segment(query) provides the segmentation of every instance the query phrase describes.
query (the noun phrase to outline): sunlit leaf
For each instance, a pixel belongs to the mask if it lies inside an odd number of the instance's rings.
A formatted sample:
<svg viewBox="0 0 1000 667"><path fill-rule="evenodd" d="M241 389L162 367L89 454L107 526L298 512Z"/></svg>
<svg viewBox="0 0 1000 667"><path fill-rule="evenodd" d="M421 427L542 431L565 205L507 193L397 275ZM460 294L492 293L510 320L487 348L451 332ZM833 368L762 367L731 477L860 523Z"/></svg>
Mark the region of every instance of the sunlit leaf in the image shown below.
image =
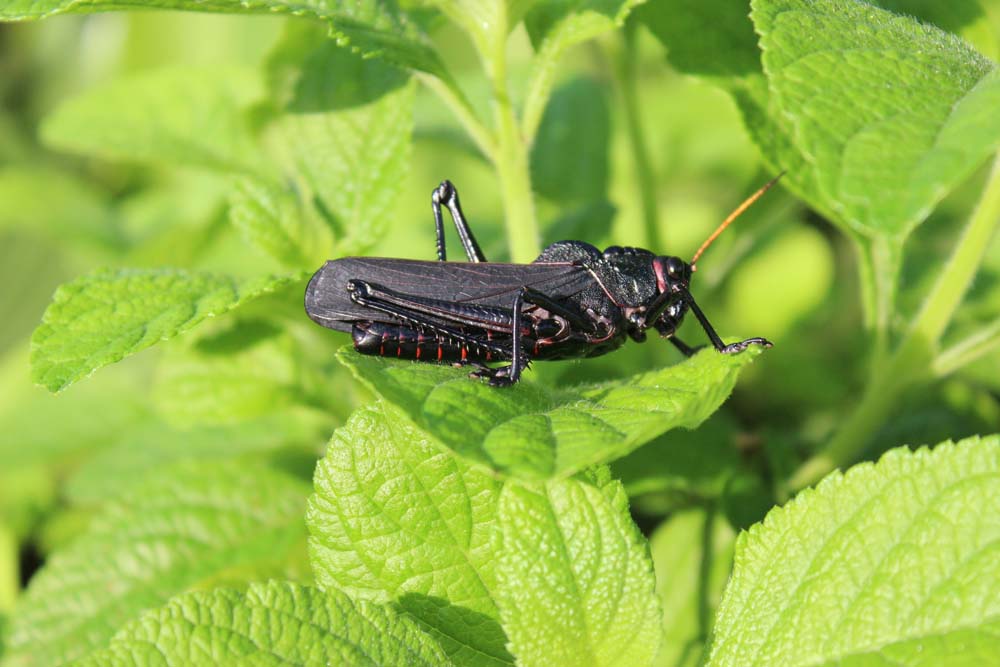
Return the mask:
<svg viewBox="0 0 1000 667"><path fill-rule="evenodd" d="M308 488L300 481L267 468L232 462L189 465L164 469L134 493L108 506L92 523L86 533L50 559L33 579L12 621L5 667L45 664L57 667L103 646L122 625L180 592L215 581L225 581L227 571L239 572L242 578L252 572L264 577L282 572L288 552L303 536L302 513Z"/></svg>
<svg viewBox="0 0 1000 667"><path fill-rule="evenodd" d="M294 281L294 277L279 278L271 277L242 281L229 277L163 269L159 270L101 270L62 286L57 290L41 324L32 337L32 366L34 380L52 391L59 391L100 368L187 330L208 318L220 315L252 299Z"/></svg>
<svg viewBox="0 0 1000 667"><path fill-rule="evenodd" d="M465 372L452 368L359 355L345 349L338 357L362 380L389 401L400 407L413 421L458 454L508 475L540 479L567 476L587 467L616 459L672 428L694 428L719 408L733 389L740 370L760 352L754 347L739 355L723 355L708 349L683 363L616 381L555 390L523 381L511 389L499 390L468 378Z"/></svg>
<svg viewBox="0 0 1000 667"><path fill-rule="evenodd" d="M709 665L788 665L973 665L991 661L1000 649L1000 604L993 593L1000 584L998 549L1000 537L1000 439L992 436L939 445L933 450L892 450L876 464L864 463L843 474L834 473L812 490L805 491L787 506L772 510L763 522L738 538L734 573L726 589L714 631Z"/></svg>
<svg viewBox="0 0 1000 667"><path fill-rule="evenodd" d="M499 563L501 616L519 665L547 665L552 664L610 666L649 665L660 645L661 609L654 588L654 580L647 545L628 513L628 501L620 484L601 469L592 480L574 479L553 481L532 488L513 483L505 485L500 501L499 521L503 534L503 552Z"/></svg>
<svg viewBox="0 0 1000 667"><path fill-rule="evenodd" d="M439 647L408 618L380 605L353 601L338 591L321 592L315 589L290 583L272 581L265 584L252 584L245 593L227 589L191 593L175 598L162 608L145 614L116 635L108 648L74 664L80 667L144 667L150 664L207 664L237 667L249 664L274 667L319 664L334 664L349 667L378 667L390 665L406 665L414 667L445 667L449 664Z"/></svg>
<svg viewBox="0 0 1000 667"><path fill-rule="evenodd" d="M311 561L318 584L324 588L339 588L354 596L382 601L393 600L431 631L457 665L513 665L499 621L494 561L500 541L496 529L500 483L432 445L425 436L386 406L378 405L358 410L344 427L335 432L325 458L318 465L307 517L310 532Z"/></svg>
<svg viewBox="0 0 1000 667"><path fill-rule="evenodd" d="M194 0L56 0L13 0L0 7L0 20L32 20L65 13L89 13L127 9L166 9L236 13L280 13L311 16L331 23L334 37L345 45L358 50L368 56L377 56L406 67L442 74L443 68L440 59L424 33L420 21L406 11L394 0L362 0L354 2L344 2L337 0L213 0L206 2Z"/></svg>
<svg viewBox="0 0 1000 667"><path fill-rule="evenodd" d="M248 173L267 171L255 146L245 107L261 95L261 84L254 71L233 68L201 69L179 67L140 74L91 89L63 103L44 122L41 135L47 143L60 149L122 160L150 160L165 163L199 166L227 172Z"/></svg>

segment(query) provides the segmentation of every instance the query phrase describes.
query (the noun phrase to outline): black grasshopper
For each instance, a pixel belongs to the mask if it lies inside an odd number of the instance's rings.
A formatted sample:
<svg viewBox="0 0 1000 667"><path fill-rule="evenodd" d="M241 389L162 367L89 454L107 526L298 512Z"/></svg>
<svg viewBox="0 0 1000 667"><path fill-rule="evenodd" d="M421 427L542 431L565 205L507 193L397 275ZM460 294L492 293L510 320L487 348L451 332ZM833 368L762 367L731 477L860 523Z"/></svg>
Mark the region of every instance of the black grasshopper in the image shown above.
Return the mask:
<svg viewBox="0 0 1000 667"><path fill-rule="evenodd" d="M471 377L486 378L492 386L512 386L532 360L551 360L600 356L618 348L629 338L641 343L651 327L688 356L695 351L674 335L688 309L695 315L715 349L724 354L740 352L752 344L770 347L771 343L760 337L725 345L689 292L689 283L699 255L729 223L776 181L771 181L740 206L699 249L690 264L677 257L656 255L646 249L612 246L602 251L582 241L560 241L548 246L532 264L488 263L461 210L457 189L447 180L433 191L432 204L437 236L437 261L352 257L328 261L314 274L305 292L306 313L321 326L351 333L355 348L359 353L474 366ZM442 204L449 210L469 262L446 262ZM489 367L487 362L510 361L502 367Z"/></svg>

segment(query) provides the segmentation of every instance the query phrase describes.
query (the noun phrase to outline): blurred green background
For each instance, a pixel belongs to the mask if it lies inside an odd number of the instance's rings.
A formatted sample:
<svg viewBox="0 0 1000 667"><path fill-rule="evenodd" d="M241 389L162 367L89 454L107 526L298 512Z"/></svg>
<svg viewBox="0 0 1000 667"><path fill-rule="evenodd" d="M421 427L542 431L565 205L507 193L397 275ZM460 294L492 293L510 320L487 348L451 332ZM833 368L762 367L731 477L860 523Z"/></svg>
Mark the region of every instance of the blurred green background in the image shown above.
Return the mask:
<svg viewBox="0 0 1000 667"><path fill-rule="evenodd" d="M108 368L55 396L31 384L28 367L29 337L57 285L98 267L185 267L249 276L282 270L266 256L243 242L226 217L231 180L212 171L141 161L104 160L50 148L38 137L44 119L73 97L125 77L165 68L175 72L229 68L250 108L260 92L261 66L293 18L133 12L0 25L0 573L0 615L10 610L22 586L46 555L82 530L95 509L163 461L241 456L269 461L307 479L331 432L366 395L333 361L332 354L348 337L316 328L301 311L301 293L282 293L180 339ZM651 532L665 515L712 498L737 528L758 520L778 497L774 486L835 429L867 381L869 338L863 322L854 249L842 234L779 187L746 213L701 259L691 290L715 325L725 336L765 336L776 344L743 375L732 401L693 437L648 445L613 466L628 488L639 524ZM637 24L574 48L563 62L532 158L532 175L544 243L571 237L604 245L636 245L687 258L730 210L769 178L729 96L708 83L671 70L661 44ZM502 201L495 171L474 149L447 108L423 86L417 86L412 157L386 232L369 254L430 259L435 255L429 193L445 177L458 186L466 213L491 260L507 258ZM878 451L903 443L930 443L1000 428L1000 354L994 353L963 373L909 395L876 440ZM982 187L983 171L955 191L909 241L901 294L901 321L916 308L934 273L925 269L945 256ZM527 379L552 383L618 377L681 360L671 345L653 340L596 360L535 365ZM473 104L485 107L486 86L470 44L454 27L442 25L433 37ZM1000 244L993 242L985 268L958 320L970 326L995 319L1000 309ZM510 40L510 79L515 100L522 98L532 51L527 34L519 27ZM1000 11L984 2L987 11L962 33L993 58L1000 35ZM638 182L643 173L628 135L640 126L655 196L655 228L649 228ZM691 345L706 342L693 319L679 333ZM638 124L629 125L626 95L635 94Z"/></svg>

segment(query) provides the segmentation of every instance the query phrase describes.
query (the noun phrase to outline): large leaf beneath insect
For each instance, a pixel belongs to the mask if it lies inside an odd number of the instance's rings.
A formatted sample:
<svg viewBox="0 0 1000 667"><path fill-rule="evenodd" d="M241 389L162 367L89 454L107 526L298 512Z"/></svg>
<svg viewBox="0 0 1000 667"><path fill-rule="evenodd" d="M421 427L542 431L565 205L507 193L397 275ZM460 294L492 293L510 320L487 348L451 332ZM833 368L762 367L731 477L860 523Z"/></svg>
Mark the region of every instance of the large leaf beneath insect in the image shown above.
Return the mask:
<svg viewBox="0 0 1000 667"><path fill-rule="evenodd" d="M159 270L101 270L61 286L57 291L31 341L33 379L51 391L59 391L100 368L185 331L207 319L221 314L294 281L297 277L268 277L242 281L230 277L163 269Z"/></svg>
<svg viewBox="0 0 1000 667"><path fill-rule="evenodd" d="M62 551L56 553L34 577L11 622L10 639L4 667L47 665L57 667L103 646L121 626L149 608L159 606L179 592L231 578L235 581L286 573L290 550L303 539L302 515L308 488L297 479L262 466L233 461L225 463L198 463L162 469L147 477L145 485L110 505L92 522L85 533Z"/></svg>
<svg viewBox="0 0 1000 667"><path fill-rule="evenodd" d="M734 573L726 589L715 626L709 665L751 667L758 665L809 666L857 665L888 666L977 665L993 663L1000 654L1000 551L1000 438L992 436L939 445L933 450L893 449L876 464L864 463L843 474L835 473L785 506L771 511L763 522L738 538Z"/></svg>
<svg viewBox="0 0 1000 667"><path fill-rule="evenodd" d="M339 353L340 360L375 391L404 411L415 423L455 452L505 475L538 479L568 476L587 467L617 459L667 430L680 427L693 429L720 407L733 389L740 370L761 352L754 347L739 355L722 355L709 349L680 364L617 381L554 390L524 381L511 389L497 389L467 378L466 372L453 368L364 356L346 348Z"/></svg>
<svg viewBox="0 0 1000 667"><path fill-rule="evenodd" d="M647 544L629 515L628 500L620 483L611 479L606 466L587 477L551 481L531 488L511 481L504 487L500 503L500 523L503 534L503 550L499 562L501 616L519 665L583 665L627 667L650 664L660 646L662 621Z"/></svg>
<svg viewBox="0 0 1000 667"><path fill-rule="evenodd" d="M497 604L497 577L495 563L500 540L496 530L501 483L442 449L389 406L378 403L355 412L345 426L335 431L323 460L318 464L306 518L310 533L310 557L316 581L323 589L342 589L353 597L385 601L393 600L432 633L455 663L465 666L500 667L513 665Z"/></svg>
<svg viewBox="0 0 1000 667"><path fill-rule="evenodd" d="M359 409L333 437L315 476L315 493L309 502L310 558L317 581L322 588L344 590L354 597L393 602L431 632L454 662L465 667L498 667L517 665L647 665L659 642L660 620L648 551L629 515L623 488L603 468L591 477L552 481L529 488L511 480L504 485L493 475L442 449L395 409L383 402Z"/></svg>
<svg viewBox="0 0 1000 667"><path fill-rule="evenodd" d="M321 592L313 588L273 580L265 584L251 584L246 593L225 589L190 593L171 600L165 607L145 614L116 635L108 648L74 664L78 667L145 667L152 664L188 665L292 667L302 665L334 665L352 667L373 667L393 665L419 667L447 667L450 663L433 640L420 630L412 619L377 604L353 601L338 591Z"/></svg>
<svg viewBox="0 0 1000 667"><path fill-rule="evenodd" d="M407 12L394 0L211 0L204 2L192 0L13 0L0 5L0 20L32 20L65 13L89 13L127 9L165 9L228 13L280 13L309 16L331 22L334 37L369 56L380 57L402 66L441 75L444 71L440 59L427 38L417 17Z"/></svg>

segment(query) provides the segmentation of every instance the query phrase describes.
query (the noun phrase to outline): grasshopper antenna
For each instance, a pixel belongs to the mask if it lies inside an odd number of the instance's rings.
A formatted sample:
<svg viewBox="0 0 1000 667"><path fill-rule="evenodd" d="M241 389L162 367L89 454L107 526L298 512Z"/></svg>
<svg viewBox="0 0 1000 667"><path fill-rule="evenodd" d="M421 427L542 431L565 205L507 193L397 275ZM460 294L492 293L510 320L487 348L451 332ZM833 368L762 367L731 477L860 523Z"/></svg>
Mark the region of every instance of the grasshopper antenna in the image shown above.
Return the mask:
<svg viewBox="0 0 1000 667"><path fill-rule="evenodd" d="M696 263L702 254L730 224L734 221L765 193L786 173L783 171L772 179L750 196L735 209L706 240L696 252L691 260L690 265L692 271L696 271Z"/></svg>

